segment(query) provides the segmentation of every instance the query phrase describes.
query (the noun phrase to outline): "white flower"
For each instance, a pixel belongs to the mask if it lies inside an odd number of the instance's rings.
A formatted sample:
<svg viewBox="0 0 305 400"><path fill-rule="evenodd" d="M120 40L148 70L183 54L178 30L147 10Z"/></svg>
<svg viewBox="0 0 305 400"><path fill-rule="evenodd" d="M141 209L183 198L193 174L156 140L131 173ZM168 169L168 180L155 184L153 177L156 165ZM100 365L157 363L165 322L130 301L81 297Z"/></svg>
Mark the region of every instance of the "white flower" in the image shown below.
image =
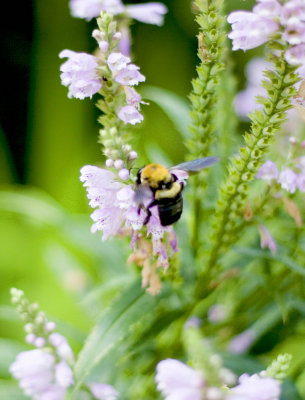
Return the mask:
<svg viewBox="0 0 305 400"><path fill-rule="evenodd" d="M293 193L296 191L297 185L297 176L291 169L287 168L280 173L278 181L281 185L281 187L291 193Z"/></svg>
<svg viewBox="0 0 305 400"><path fill-rule="evenodd" d="M167 8L163 3L151 2L153 3L140 4L130 5L126 6L126 11L129 16L137 20L145 23L157 25L161 26L163 24L164 16L167 12Z"/></svg>
<svg viewBox="0 0 305 400"><path fill-rule="evenodd" d="M40 349L36 349L20 353L17 357L14 363L10 366L10 371L15 378L19 379L19 385L24 391L26 395L31 396L36 400L63 400L66 392L66 388L73 384L73 378L71 368L63 361L55 364L56 361L54 356Z"/></svg>
<svg viewBox="0 0 305 400"><path fill-rule="evenodd" d="M180 361L173 359L166 359L158 363L157 368L157 373L155 379L157 383L157 389L165 396L165 400L202 400L203 398L202 390L205 385L205 383L202 372L193 369Z"/></svg>
<svg viewBox="0 0 305 400"><path fill-rule="evenodd" d="M117 73L123 69L126 68L127 64L131 61L129 57L124 56L122 53L118 52L114 52L110 54L107 60L107 62L108 66L113 74Z"/></svg>
<svg viewBox="0 0 305 400"><path fill-rule="evenodd" d="M239 379L239 385L231 389L228 396L227 396L226 400L278 400L280 396L281 389L280 388L280 383L276 380L270 377L262 377L257 374L250 376L247 374L243 374Z"/></svg>
<svg viewBox="0 0 305 400"><path fill-rule="evenodd" d="M92 394L96 399L103 400L116 400L119 394L111 385L100 383L90 383L88 386Z"/></svg>
<svg viewBox="0 0 305 400"><path fill-rule="evenodd" d="M141 122L144 119L142 114L133 106L129 105L128 105L121 108L118 113L118 117L126 124L129 123L132 125L134 125Z"/></svg>

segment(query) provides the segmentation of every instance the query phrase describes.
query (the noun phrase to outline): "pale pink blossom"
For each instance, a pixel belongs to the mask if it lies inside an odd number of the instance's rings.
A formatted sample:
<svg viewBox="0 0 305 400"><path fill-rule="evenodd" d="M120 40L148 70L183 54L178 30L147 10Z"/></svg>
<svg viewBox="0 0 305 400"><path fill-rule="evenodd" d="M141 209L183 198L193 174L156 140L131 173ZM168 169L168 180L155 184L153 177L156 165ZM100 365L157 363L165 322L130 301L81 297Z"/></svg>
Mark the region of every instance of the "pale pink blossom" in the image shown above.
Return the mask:
<svg viewBox="0 0 305 400"><path fill-rule="evenodd" d="M127 64L131 61L129 57L126 56L119 52L113 52L108 56L107 63L112 73L115 74L122 70L122 69L126 68Z"/></svg>
<svg viewBox="0 0 305 400"><path fill-rule="evenodd" d="M298 23L300 23L300 21L305 21L305 4L303 0L293 0L286 2L283 6L281 12L281 23L284 25L288 25Z"/></svg>
<svg viewBox="0 0 305 400"><path fill-rule="evenodd" d="M247 351L252 345L256 339L256 335L254 331L249 329L250 330L246 330L233 338L230 342L228 346L228 350L233 353L236 354L242 354L247 352Z"/></svg>
<svg viewBox="0 0 305 400"><path fill-rule="evenodd" d="M259 1L257 5L253 8L253 12L264 17L270 18L274 18L276 16L280 15L280 14L282 10L282 5L276 0L266 0L262 1Z"/></svg>
<svg viewBox="0 0 305 400"><path fill-rule="evenodd" d="M155 378L157 385L157 389L165 396L165 400L203 400L203 389L205 385L204 377L202 372L194 369L177 360L168 358L158 363L156 370L157 372Z"/></svg>
<svg viewBox="0 0 305 400"><path fill-rule="evenodd" d="M289 24L286 28L282 36L282 39L289 43L289 44L293 46L298 45L305 42L305 23L303 24L299 24L295 23L293 24Z"/></svg>
<svg viewBox="0 0 305 400"><path fill-rule="evenodd" d="M280 383L276 380L270 377L263 377L257 374L250 376L247 374L243 374L239 379L239 384L235 387L230 390L225 400L279 400L281 391Z"/></svg>
<svg viewBox="0 0 305 400"><path fill-rule="evenodd" d="M38 349L32 350L23 352L18 355L14 363L10 366L10 371L14 377L18 379L20 387L24 390L25 394L32 397L36 400L64 400L66 389L74 383L71 368L63 360L56 364L55 356L45 351Z"/></svg>
<svg viewBox="0 0 305 400"><path fill-rule="evenodd" d="M258 227L261 239L261 248L269 248L273 255L274 254L275 254L277 250L277 246L272 236L269 231L264 225L260 224Z"/></svg>
<svg viewBox="0 0 305 400"><path fill-rule="evenodd" d="M127 14L132 18L145 23L161 26L164 20L164 16L167 12L167 8L164 4L156 2L150 2L152 3L141 4L127 5L126 10Z"/></svg>
<svg viewBox="0 0 305 400"><path fill-rule="evenodd" d="M280 173L278 181L281 185L281 187L291 193L293 193L296 191L297 185L297 176L295 172L288 168L286 168Z"/></svg>
<svg viewBox="0 0 305 400"><path fill-rule="evenodd" d="M288 49L285 53L285 58L288 63L292 65L296 65L305 64L305 44L300 44L298 45Z"/></svg>
<svg viewBox="0 0 305 400"><path fill-rule="evenodd" d="M132 125L134 125L143 121L144 117L143 116L135 107L130 105L126 105L121 108L118 113L118 117L126 124L129 123Z"/></svg>
<svg viewBox="0 0 305 400"><path fill-rule="evenodd" d="M60 70L62 72L60 76L63 85L69 87L68 97L71 98L73 97L83 99L86 97L91 97L100 90L102 85L96 71L98 66L97 59L92 55L85 53L79 53L69 50L63 50L59 55L60 58L69 58L66 62L61 65Z"/></svg>
<svg viewBox="0 0 305 400"><path fill-rule="evenodd" d="M97 17L100 15L101 11L105 11L114 15L121 13L125 10L123 4L120 0L70 0L70 8L72 16L79 18L83 18L88 21L95 17Z"/></svg>
<svg viewBox="0 0 305 400"><path fill-rule="evenodd" d="M102 10L114 15L121 14L126 14L132 18L142 22L157 25L163 25L164 14L168 11L164 4L156 2L130 5L124 6L121 0L70 0L70 5L71 13L74 17L83 18L89 21L93 18L99 16Z"/></svg>
<svg viewBox="0 0 305 400"><path fill-rule="evenodd" d="M232 26L232 30L228 36L233 42L233 50L239 50L237 49L246 50L251 49L259 46L264 43L268 41L271 34L275 32L278 28L277 23L271 19L262 16L251 12L241 11L237 11L230 13L227 20Z"/></svg>
<svg viewBox="0 0 305 400"><path fill-rule="evenodd" d="M279 172L276 164L273 162L269 160L267 160L261 167L258 172L256 176L257 180L258 179L266 180L269 184L273 181L271 180L275 180L278 178Z"/></svg>
<svg viewBox="0 0 305 400"><path fill-rule="evenodd" d="M145 76L140 73L139 71L139 67L133 64L128 64L125 68L121 69L115 77L115 81L123 85L133 86L145 81Z"/></svg>
<svg viewBox="0 0 305 400"><path fill-rule="evenodd" d="M305 173L302 173L297 175L297 187L301 192L305 192Z"/></svg>
<svg viewBox="0 0 305 400"><path fill-rule="evenodd" d="M99 383L89 383L88 386L91 392L94 397L95 398L99 400L116 400L119 395L119 393L115 390L113 386L107 384Z"/></svg>

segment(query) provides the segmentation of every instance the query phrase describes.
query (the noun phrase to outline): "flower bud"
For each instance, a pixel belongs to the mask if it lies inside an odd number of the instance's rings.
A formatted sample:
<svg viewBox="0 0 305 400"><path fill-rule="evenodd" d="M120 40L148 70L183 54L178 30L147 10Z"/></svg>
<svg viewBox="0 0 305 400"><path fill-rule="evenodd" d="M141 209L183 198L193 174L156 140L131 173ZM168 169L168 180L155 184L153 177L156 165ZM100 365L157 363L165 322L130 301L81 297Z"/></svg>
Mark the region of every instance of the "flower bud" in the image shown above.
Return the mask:
<svg viewBox="0 0 305 400"><path fill-rule="evenodd" d="M114 163L112 159L107 159L105 163L105 165L109 168L113 167L113 163Z"/></svg>
<svg viewBox="0 0 305 400"><path fill-rule="evenodd" d="M25 340L28 344L34 344L36 337L33 333L30 333L26 335Z"/></svg>
<svg viewBox="0 0 305 400"><path fill-rule="evenodd" d="M138 156L137 152L135 151L131 151L129 154L129 160L135 160Z"/></svg>
<svg viewBox="0 0 305 400"><path fill-rule="evenodd" d="M44 338L42 337L37 337L34 341L34 345L39 348L43 347L45 344L46 343Z"/></svg>
<svg viewBox="0 0 305 400"><path fill-rule="evenodd" d="M122 169L124 165L124 164L123 160L119 159L117 160L115 160L114 163L114 167L119 170L120 169Z"/></svg>

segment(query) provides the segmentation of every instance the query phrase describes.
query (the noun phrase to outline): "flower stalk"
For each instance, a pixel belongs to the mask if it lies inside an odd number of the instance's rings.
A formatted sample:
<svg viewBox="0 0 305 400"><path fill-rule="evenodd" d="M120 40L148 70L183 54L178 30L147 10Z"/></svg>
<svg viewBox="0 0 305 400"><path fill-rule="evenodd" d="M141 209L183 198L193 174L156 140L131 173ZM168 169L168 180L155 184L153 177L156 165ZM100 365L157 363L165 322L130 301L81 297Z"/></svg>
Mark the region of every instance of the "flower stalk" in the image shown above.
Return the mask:
<svg viewBox="0 0 305 400"><path fill-rule="evenodd" d="M229 167L229 175L221 186L213 222L211 238L212 244L208 257L207 268L209 270L218 266L219 258L228 247L238 239L242 222L242 215L250 184L254 178L269 147L273 140L274 136L286 118L285 113L291 106L291 99L296 94L296 90L293 85L300 79L295 73L296 67L289 65L284 58L284 50L280 56L270 55L270 61L274 63L275 71L266 71L265 74L268 79L262 82L268 94L267 98L261 98L260 102L263 106L263 110L255 110L250 116L252 121L250 133L246 133L244 137L246 145L239 150L239 154L234 157ZM199 294L202 283L203 274L198 284Z"/></svg>
<svg viewBox="0 0 305 400"><path fill-rule="evenodd" d="M198 45L198 56L200 60L200 64L197 68L198 77L192 80L193 90L189 96L191 103L191 123L190 127L191 137L186 144L189 151L189 158L194 159L208 156L210 152L210 148L215 136L215 127L213 126L214 112L215 105L218 99L217 90L221 78L220 75L224 67L222 60L224 52L224 42L226 37L224 29L224 17L222 14L223 4L223 0L195 0L194 5L194 9L198 13L196 20L199 26ZM193 200L193 215L192 242L193 251L196 254L199 247L200 227L202 208L202 200L206 185L206 170L194 178L194 189L192 194Z"/></svg>

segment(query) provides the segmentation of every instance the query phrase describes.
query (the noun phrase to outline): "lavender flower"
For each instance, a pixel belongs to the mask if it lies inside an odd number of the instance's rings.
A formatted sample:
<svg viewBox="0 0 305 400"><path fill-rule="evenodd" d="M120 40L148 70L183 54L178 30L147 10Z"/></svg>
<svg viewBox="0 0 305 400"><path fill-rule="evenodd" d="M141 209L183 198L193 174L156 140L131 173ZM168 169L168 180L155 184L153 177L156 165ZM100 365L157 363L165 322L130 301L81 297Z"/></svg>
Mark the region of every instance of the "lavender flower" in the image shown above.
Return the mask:
<svg viewBox="0 0 305 400"><path fill-rule="evenodd" d="M42 350L36 349L23 352L18 355L14 363L10 366L10 371L14 377L18 379L20 386L24 391L26 395L35 397L33 399L41 400L53 398L59 400L64 399L66 389L74 383L71 368L63 361L56 364L55 356Z"/></svg>
<svg viewBox="0 0 305 400"><path fill-rule="evenodd" d="M261 167L258 172L256 176L257 180L258 179L266 180L270 185L271 181L278 179L278 173L279 175L278 169L275 163L269 160L267 160Z"/></svg>
<svg viewBox="0 0 305 400"><path fill-rule="evenodd" d="M111 385L100 383L89 383L88 386L94 398L101 400L116 400L119 394Z"/></svg>
<svg viewBox="0 0 305 400"><path fill-rule="evenodd" d="M122 69L115 77L115 81L123 85L131 86L138 85L140 81L141 82L144 82L146 77L139 72L139 67L133 64L129 64L127 67Z"/></svg>
<svg viewBox="0 0 305 400"><path fill-rule="evenodd" d="M228 22L232 25L232 32L228 35L233 41L233 50L241 49L246 50L257 47L270 39L270 35L277 31L281 34L281 39L290 45L285 54L286 61L290 64L295 65L304 64L304 51L303 46L305 43L305 6L303 0L292 0L281 4L276 0L258 0L258 4L253 8L252 12L240 11L236 11L231 13L228 18Z"/></svg>
<svg viewBox="0 0 305 400"><path fill-rule="evenodd" d="M246 352L252 345L256 339L256 335L254 331L249 329L234 337L230 342L228 346L228 350L233 353L236 354L242 354Z"/></svg>
<svg viewBox="0 0 305 400"><path fill-rule="evenodd" d="M129 105L128 105L121 108L118 113L118 116L125 124L130 123L131 125L135 125L136 123L140 123L144 118L142 114L133 106Z"/></svg>
<svg viewBox="0 0 305 400"><path fill-rule="evenodd" d="M122 53L118 52L113 52L108 56L107 63L112 73L115 74L119 72L123 69L127 67L127 64L131 61L129 57L124 56Z"/></svg>
<svg viewBox="0 0 305 400"><path fill-rule="evenodd" d="M280 173L278 181L281 185L283 189L287 190L288 192L293 193L296 191L297 185L297 174L291 170L291 169L287 168Z"/></svg>
<svg viewBox="0 0 305 400"><path fill-rule="evenodd" d="M269 248L273 255L274 254L275 254L277 250L277 247L275 242L272 236L269 231L264 225L260 224L258 227L261 239L261 248Z"/></svg>
<svg viewBox="0 0 305 400"><path fill-rule="evenodd" d="M94 56L84 53L79 53L69 50L63 50L59 55L60 58L68 58L68 60L60 66L62 84L69 87L68 97L71 98L73 97L83 99L86 97L91 97L101 89L101 84L96 72L98 65L97 60Z"/></svg>
<svg viewBox="0 0 305 400"><path fill-rule="evenodd" d="M246 50L254 48L268 41L270 35L275 32L278 28L277 23L270 19L254 13L242 11L238 11L236 12L232 12L228 17L228 21L232 26L232 32L227 36L233 40L233 50L237 50L239 49Z"/></svg>
<svg viewBox="0 0 305 400"><path fill-rule="evenodd" d="M126 6L126 11L128 15L132 18L142 22L159 26L163 25L164 20L164 16L167 12L167 8L164 4L156 2L151 3L131 5Z"/></svg>
<svg viewBox="0 0 305 400"><path fill-rule="evenodd" d="M166 14L167 10L166 6L161 3L156 2L124 6L121 0L70 0L70 4L71 14L75 17L80 18L84 18L88 21L95 17L98 17L102 10L115 15L120 14L124 14L141 22L157 25L163 25L164 14Z"/></svg>
<svg viewBox="0 0 305 400"><path fill-rule="evenodd" d="M281 391L280 384L278 381L270 377L263 377L257 374L250 376L247 374L243 374L239 379L239 383L235 388L230 389L229 393L226 398L226 400L279 400Z"/></svg>
<svg viewBox="0 0 305 400"><path fill-rule="evenodd" d="M285 58L288 63L292 65L294 65L305 64L305 44L301 44L288 49L285 53Z"/></svg>
<svg viewBox="0 0 305 400"><path fill-rule="evenodd" d="M305 173L302 173L297 175L297 187L301 192L305 192Z"/></svg>
<svg viewBox="0 0 305 400"><path fill-rule="evenodd" d="M156 369L157 371L155 379L157 383L157 389L165 396L165 400L203 400L203 394L202 390L205 385L205 381L201 371L195 370L180 361L173 359L166 359L160 362L159 362Z"/></svg>
<svg viewBox="0 0 305 400"><path fill-rule="evenodd" d="M101 11L105 11L114 15L124 12L124 7L121 0L70 0L70 7L72 16L79 18L84 18L88 21L92 20L91 19L100 15Z"/></svg>

